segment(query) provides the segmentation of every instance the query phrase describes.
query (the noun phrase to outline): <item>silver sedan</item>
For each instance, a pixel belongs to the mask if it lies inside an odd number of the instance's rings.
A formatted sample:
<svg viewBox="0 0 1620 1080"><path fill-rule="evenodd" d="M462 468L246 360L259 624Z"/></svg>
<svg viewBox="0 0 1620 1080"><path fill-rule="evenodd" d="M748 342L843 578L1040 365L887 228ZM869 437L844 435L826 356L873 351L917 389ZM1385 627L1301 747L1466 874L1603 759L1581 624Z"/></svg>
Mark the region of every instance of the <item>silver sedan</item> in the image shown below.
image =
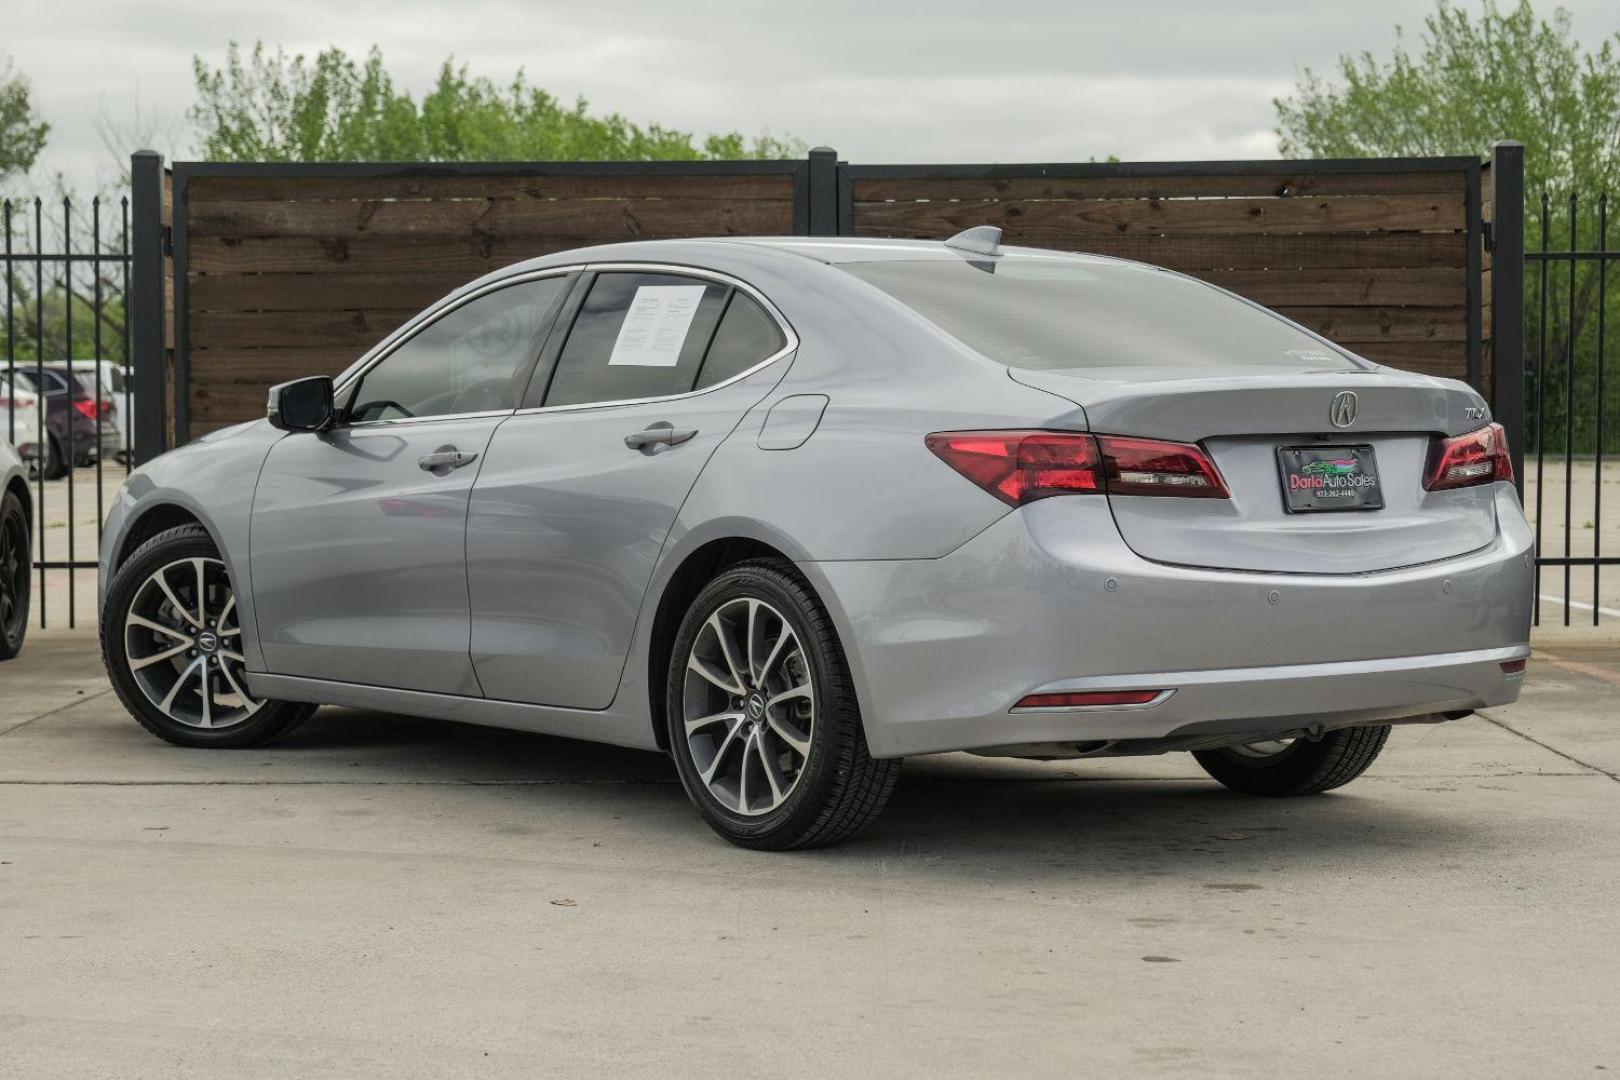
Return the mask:
<svg viewBox="0 0 1620 1080"><path fill-rule="evenodd" d="M407 323L337 377L307 378L272 389L266 418L207 435L135 471L113 504L101 547L105 661L124 704L153 734L188 747L261 745L330 703L534 731L669 752L693 804L722 837L748 847L782 849L837 842L874 819L890 795L904 756L954 751L1048 759L1190 751L1216 780L1245 793L1297 796L1340 786L1370 766L1395 723L1443 721L1516 699L1527 656L1533 555L1502 430L1466 384L1376 366L1256 305L1183 275L1120 260L1002 247L993 228L944 242L747 239L648 242L565 252L515 265L465 286Z"/></svg>

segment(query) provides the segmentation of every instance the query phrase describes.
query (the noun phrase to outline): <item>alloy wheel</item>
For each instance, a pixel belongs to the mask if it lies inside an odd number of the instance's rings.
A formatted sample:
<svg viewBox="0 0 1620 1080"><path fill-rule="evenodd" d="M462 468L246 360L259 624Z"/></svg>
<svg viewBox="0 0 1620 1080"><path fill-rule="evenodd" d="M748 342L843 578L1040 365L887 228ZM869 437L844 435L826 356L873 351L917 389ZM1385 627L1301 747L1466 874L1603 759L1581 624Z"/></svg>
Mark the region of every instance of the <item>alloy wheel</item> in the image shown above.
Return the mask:
<svg viewBox="0 0 1620 1080"><path fill-rule="evenodd" d="M145 697L168 718L190 727L217 729L239 724L258 711L262 703L247 693L236 601L224 563L216 558L188 557L169 562L150 574L136 590L124 623L125 658L130 672Z"/></svg>
<svg viewBox="0 0 1620 1080"><path fill-rule="evenodd" d="M0 521L0 633L9 639L15 637L26 614L26 602L29 586L29 568L26 554L27 548L26 523L21 517L9 516Z"/></svg>
<svg viewBox="0 0 1620 1080"><path fill-rule="evenodd" d="M804 773L810 754L817 711L809 664L798 636L779 610L755 597L741 597L724 603L708 617L694 639L688 658L682 696L684 731L693 764L710 794L726 809L745 816L759 816L777 809L788 799Z"/></svg>

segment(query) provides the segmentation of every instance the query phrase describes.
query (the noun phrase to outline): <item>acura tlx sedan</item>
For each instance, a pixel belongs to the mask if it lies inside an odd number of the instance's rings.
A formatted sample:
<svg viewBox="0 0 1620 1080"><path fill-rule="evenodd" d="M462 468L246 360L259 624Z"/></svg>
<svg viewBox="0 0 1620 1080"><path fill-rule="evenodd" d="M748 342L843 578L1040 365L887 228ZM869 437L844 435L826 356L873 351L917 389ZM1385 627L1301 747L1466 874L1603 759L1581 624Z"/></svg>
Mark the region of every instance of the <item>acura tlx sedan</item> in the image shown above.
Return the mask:
<svg viewBox="0 0 1620 1080"><path fill-rule="evenodd" d="M252 747L281 735L324 703L527 730L668 752L692 801L721 836L745 847L780 849L836 842L880 813L906 756L951 751L1045 759L1190 751L1217 781L1245 793L1298 796L1344 785L1371 765L1395 723L1449 720L1516 699L1527 657L1533 553L1501 427L1467 385L1377 366L1252 303L1181 274L1112 259L1000 246L997 230L981 227L944 243L805 239L661 240L570 251L518 264L469 284L413 319L335 378L303 378L270 391L267 418L213 433L136 470L114 502L101 551L104 656L114 687L140 724L187 747Z"/></svg>

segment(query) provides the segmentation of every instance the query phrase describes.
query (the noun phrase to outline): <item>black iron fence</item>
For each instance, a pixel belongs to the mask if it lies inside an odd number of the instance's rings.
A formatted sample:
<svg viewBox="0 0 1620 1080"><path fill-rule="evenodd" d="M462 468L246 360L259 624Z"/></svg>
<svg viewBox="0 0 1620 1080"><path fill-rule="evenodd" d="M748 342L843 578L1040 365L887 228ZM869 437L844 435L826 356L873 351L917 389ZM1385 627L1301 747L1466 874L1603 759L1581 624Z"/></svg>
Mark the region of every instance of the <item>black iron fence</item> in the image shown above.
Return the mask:
<svg viewBox="0 0 1620 1080"><path fill-rule="evenodd" d="M1620 297L1611 293L1609 262L1619 253L1610 249L1608 194L1591 199L1572 193L1556 198L1545 192L1540 195L1535 247L1525 253L1528 292L1525 314L1529 359L1527 378L1527 447L1533 458L1524 486L1536 530L1540 566L1554 571L1552 588L1539 574L1535 616L1539 624L1552 607L1568 626L1577 612L1597 625L1603 617L1620 617L1620 590L1605 590L1604 568L1620 565L1614 526L1604 515L1605 460L1620 451L1620 432L1614 425L1617 392L1607 371L1606 341L1612 305L1620 317ZM1619 508L1611 498L1610 517Z"/></svg>
<svg viewBox="0 0 1620 1080"><path fill-rule="evenodd" d="M130 373L130 326L126 314L131 275L129 198L64 199L0 199L0 380L0 435L19 449L28 463L33 489L37 591L33 601L41 628L58 618L75 627L82 593L79 571L95 570L97 546L108 495L123 480L136 392Z"/></svg>

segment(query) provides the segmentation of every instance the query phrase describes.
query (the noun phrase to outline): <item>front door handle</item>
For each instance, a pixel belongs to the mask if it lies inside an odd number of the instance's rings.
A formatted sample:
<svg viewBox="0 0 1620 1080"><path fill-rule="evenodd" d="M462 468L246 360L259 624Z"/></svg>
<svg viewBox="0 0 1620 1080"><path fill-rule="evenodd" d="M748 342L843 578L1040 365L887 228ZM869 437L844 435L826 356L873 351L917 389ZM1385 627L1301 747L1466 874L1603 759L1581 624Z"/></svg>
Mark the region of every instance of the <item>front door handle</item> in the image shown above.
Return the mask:
<svg viewBox="0 0 1620 1080"><path fill-rule="evenodd" d="M471 463L479 456L476 452L462 452L450 446L417 458L419 467L429 472L449 471Z"/></svg>
<svg viewBox="0 0 1620 1080"><path fill-rule="evenodd" d="M661 445L675 446L688 441L697 434L696 429L676 429L668 422L657 422L640 431L626 436L624 442L628 448L645 450Z"/></svg>

